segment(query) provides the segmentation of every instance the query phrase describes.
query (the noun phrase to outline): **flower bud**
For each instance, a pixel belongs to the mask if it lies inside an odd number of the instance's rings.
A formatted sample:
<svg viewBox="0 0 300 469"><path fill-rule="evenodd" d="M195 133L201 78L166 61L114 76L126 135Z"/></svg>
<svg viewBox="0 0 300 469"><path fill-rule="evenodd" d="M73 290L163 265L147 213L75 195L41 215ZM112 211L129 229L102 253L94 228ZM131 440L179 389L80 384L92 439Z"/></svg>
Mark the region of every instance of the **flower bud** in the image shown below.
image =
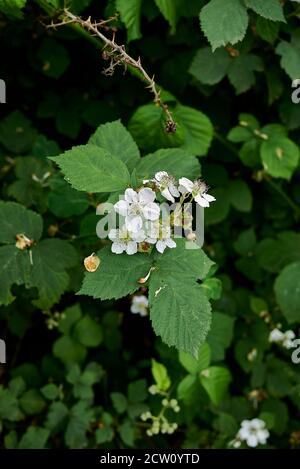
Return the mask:
<svg viewBox="0 0 300 469"><path fill-rule="evenodd" d="M100 264L100 260L98 256L94 253L92 253L92 254L84 259L84 265L87 271L90 272L95 272L98 268Z"/></svg>

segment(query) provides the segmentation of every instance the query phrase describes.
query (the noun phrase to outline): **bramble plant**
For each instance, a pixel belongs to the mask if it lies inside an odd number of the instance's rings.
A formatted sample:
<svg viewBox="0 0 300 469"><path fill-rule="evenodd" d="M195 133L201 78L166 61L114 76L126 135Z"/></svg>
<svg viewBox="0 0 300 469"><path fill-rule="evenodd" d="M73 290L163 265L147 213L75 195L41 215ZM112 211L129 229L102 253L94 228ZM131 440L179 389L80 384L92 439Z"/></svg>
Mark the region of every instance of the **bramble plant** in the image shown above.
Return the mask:
<svg viewBox="0 0 300 469"><path fill-rule="evenodd" d="M4 61L1 69L0 124L0 348L0 448L174 448L300 448L300 418L299 332L300 314L300 169L299 147L300 105L298 101L300 73L299 2L288 0L72 0L0 0L0 32Z"/></svg>

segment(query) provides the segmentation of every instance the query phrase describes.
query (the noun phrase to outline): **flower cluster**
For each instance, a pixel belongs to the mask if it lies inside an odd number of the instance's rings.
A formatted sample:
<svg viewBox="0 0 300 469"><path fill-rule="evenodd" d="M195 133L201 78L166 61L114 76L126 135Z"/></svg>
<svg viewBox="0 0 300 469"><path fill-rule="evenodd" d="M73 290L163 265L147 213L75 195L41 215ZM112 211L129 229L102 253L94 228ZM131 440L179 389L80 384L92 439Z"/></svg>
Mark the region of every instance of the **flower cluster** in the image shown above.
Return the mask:
<svg viewBox="0 0 300 469"><path fill-rule="evenodd" d="M140 314L142 316L147 316L148 312L148 298L144 295L134 295L132 298L131 307L130 309L132 313L136 314Z"/></svg>
<svg viewBox="0 0 300 469"><path fill-rule="evenodd" d="M169 202L174 203L176 198L180 198L179 203L180 208L185 199L189 198L194 201L202 207L209 207L209 203L216 199L207 193L208 187L203 181L199 180L193 182L184 177L179 179L178 184L173 176L169 175L166 171L160 171L155 174L153 179L144 180L142 187L135 191L131 188L126 189L122 200L118 201L114 206L115 212L122 217L119 228L110 230L108 236L112 243L112 252L119 254L126 252L129 256L138 252L150 249L155 245L158 252L163 253L166 248L176 248L176 243L172 237L172 223L174 223L175 216L171 217L162 216L162 212L156 198L158 193Z"/></svg>
<svg viewBox="0 0 300 469"><path fill-rule="evenodd" d="M235 439L231 444L237 449L241 444L241 442L245 442L248 446L253 448L261 444L266 444L267 440L270 435L263 420L256 418L250 420L246 420L242 421L241 426L237 434Z"/></svg>
<svg viewBox="0 0 300 469"><path fill-rule="evenodd" d="M141 421L146 421L150 420L151 424L150 428L146 431L147 435L150 436L156 435L160 433L165 434L173 434L178 427L178 424L175 422L170 422L164 414L167 409L173 410L176 413L180 411L180 408L176 399L170 399L164 398L162 401L162 409L160 413L156 416L152 415L149 411L144 412L141 416Z"/></svg>
<svg viewBox="0 0 300 469"><path fill-rule="evenodd" d="M269 342L278 344L287 349L293 348L293 343L296 336L294 332L291 330L289 330L285 332L280 331L277 327L270 332L269 338Z"/></svg>

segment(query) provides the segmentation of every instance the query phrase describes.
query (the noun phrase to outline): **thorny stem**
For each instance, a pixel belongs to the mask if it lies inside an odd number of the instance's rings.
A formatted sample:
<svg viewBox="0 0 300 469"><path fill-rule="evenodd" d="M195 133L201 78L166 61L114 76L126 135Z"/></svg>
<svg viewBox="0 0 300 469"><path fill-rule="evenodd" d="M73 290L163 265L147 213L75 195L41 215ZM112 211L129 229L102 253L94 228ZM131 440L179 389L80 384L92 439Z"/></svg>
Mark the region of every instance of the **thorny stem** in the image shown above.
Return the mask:
<svg viewBox="0 0 300 469"><path fill-rule="evenodd" d="M166 116L167 122L167 130L170 132L176 132L176 124L170 111L167 104L163 102L160 96L160 91L157 86L153 76L152 79L142 65L140 57L136 60L127 53L123 45L118 45L115 41L115 35L114 31L112 39L107 38L100 30L101 27L105 26L108 21L93 22L90 17L85 20L80 17L73 14L69 10L64 10L64 15L63 20L59 23L52 22L47 28L54 28L68 24L79 25L85 30L89 31L91 33L91 37L97 37L105 44L103 53L105 58L110 58L111 60L110 66L103 72L109 76L113 73L116 66L121 64L125 67L130 66L139 71L147 85L146 88L148 88L154 97L154 103L162 109Z"/></svg>

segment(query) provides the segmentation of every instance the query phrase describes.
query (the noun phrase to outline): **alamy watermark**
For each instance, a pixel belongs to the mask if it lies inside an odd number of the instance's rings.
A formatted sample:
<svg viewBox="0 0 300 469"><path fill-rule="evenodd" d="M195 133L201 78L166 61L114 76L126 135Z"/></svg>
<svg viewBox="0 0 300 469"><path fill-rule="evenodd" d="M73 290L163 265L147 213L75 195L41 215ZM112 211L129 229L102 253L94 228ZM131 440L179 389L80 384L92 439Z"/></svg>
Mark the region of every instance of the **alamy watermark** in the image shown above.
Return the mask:
<svg viewBox="0 0 300 469"><path fill-rule="evenodd" d="M295 79L292 81L292 85L291 85L294 90L293 90L291 95L291 99L294 104L299 104L300 102L300 79Z"/></svg>
<svg viewBox="0 0 300 469"><path fill-rule="evenodd" d="M6 84L4 80L2 79L0 79L0 103L6 103Z"/></svg>
<svg viewBox="0 0 300 469"><path fill-rule="evenodd" d="M297 339L293 341L293 348L295 348L291 355L291 359L294 364L299 364L300 362L300 339Z"/></svg>

